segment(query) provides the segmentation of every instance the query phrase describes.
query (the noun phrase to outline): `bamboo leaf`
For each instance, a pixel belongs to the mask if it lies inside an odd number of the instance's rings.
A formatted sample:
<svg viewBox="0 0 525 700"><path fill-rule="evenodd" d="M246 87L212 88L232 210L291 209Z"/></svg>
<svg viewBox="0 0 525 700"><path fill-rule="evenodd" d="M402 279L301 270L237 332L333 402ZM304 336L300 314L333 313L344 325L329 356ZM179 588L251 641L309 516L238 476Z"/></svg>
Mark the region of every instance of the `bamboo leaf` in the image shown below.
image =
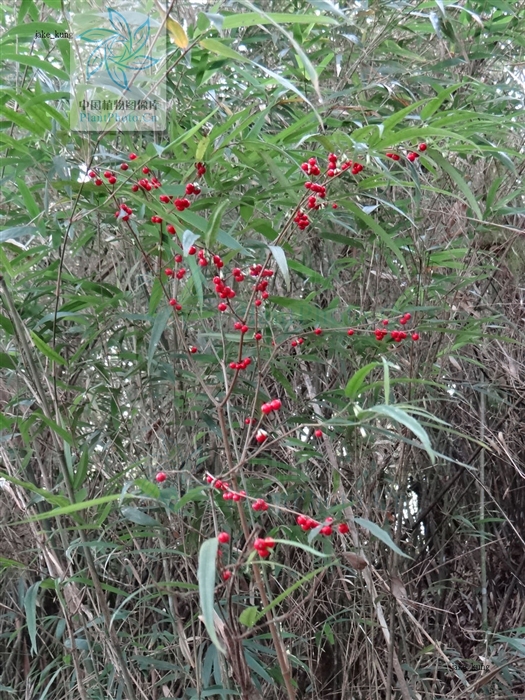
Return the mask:
<svg viewBox="0 0 525 700"><path fill-rule="evenodd" d="M220 643L216 632L214 620L214 602L216 567L216 563L218 548L218 541L216 537L204 541L200 549L197 576L199 588L200 605L202 613L203 620L211 640L220 652L224 654L226 653Z"/></svg>
<svg viewBox="0 0 525 700"><path fill-rule="evenodd" d="M402 556L410 559L413 558L403 552L394 542L389 534L378 525L366 519L358 517L354 518L355 523L369 530L372 535L379 539L400 556Z"/></svg>

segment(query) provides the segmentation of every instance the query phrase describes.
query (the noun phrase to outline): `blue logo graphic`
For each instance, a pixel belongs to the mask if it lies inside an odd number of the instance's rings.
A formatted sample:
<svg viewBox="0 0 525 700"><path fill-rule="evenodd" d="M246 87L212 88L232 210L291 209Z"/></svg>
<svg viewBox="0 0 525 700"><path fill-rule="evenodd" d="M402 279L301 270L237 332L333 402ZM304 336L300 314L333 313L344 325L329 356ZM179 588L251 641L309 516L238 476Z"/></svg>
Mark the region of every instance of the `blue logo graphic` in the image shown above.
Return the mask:
<svg viewBox="0 0 525 700"><path fill-rule="evenodd" d="M96 44L87 61L87 76L88 80L105 66L107 73L114 84L121 88L126 92L129 88L128 71L140 72L156 64L159 60L146 55L144 51L150 36L150 23L149 18L133 32L124 16L113 9L108 8L109 21L114 30L98 28L85 31L78 38Z"/></svg>

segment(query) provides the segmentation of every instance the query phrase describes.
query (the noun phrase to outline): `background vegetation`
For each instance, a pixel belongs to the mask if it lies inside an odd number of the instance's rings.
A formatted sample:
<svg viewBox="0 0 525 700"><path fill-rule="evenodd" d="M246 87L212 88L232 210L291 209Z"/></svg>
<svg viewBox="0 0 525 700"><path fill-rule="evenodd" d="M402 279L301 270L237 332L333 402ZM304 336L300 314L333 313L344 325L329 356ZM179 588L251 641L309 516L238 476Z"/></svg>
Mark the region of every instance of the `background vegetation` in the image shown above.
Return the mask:
<svg viewBox="0 0 525 700"><path fill-rule="evenodd" d="M0 187L1 346L0 521L0 696L88 700L160 698L516 698L525 695L524 516L524 212L523 187L524 7L513 0L341 3L324 0L186 5L172 10L171 40L166 70L171 107L167 133L91 135L69 131L69 40L34 40L34 33L47 23L68 30L60 3L24 1L1 6ZM328 181L327 208L308 211L302 163L315 156L324 174L330 152L364 166ZM218 312L213 254L221 256L229 285L233 266L245 274L226 313ZM159 192L183 198L187 182L198 182L202 192L181 212L158 201ZM271 270L266 299L257 307L249 270L254 263ZM163 183L158 192L130 191L145 166ZM248 498L225 500L206 476L221 478ZM85 173L115 171L118 184L98 187ZM252 548L255 537L273 537L277 542L266 559ZM188 272L181 281L164 273L179 253ZM300 513L317 520L320 526L305 533L295 521ZM301 205L312 221L303 231L292 220ZM207 268L187 253L192 244L207 251ZM128 222L114 217L121 201L134 210ZM260 405L278 397L282 407L265 417ZM228 365L247 356L252 363L239 373ZM393 329L408 332L405 341L392 342ZM262 444L253 439L261 426L270 434ZM232 326L239 319L250 327L244 335ZM256 499L265 499L268 510L253 510ZM230 533L229 544L218 545L219 532ZM332 536L318 531L334 518ZM206 163L199 178L194 163Z"/></svg>

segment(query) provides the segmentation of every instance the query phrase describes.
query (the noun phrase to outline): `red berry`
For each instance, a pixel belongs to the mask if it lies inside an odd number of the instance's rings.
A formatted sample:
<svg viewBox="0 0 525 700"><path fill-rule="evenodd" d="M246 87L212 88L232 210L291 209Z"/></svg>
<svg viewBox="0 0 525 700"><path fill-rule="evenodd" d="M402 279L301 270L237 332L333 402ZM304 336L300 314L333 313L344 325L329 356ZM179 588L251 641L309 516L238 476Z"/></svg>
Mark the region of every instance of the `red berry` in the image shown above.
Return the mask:
<svg viewBox="0 0 525 700"><path fill-rule="evenodd" d="M348 534L350 530L349 526L345 523L341 523L338 527L338 531L342 534Z"/></svg>
<svg viewBox="0 0 525 700"><path fill-rule="evenodd" d="M383 325L386 326L389 324L389 320L388 319L384 319L382 322Z"/></svg>
<svg viewBox="0 0 525 700"><path fill-rule="evenodd" d="M258 299L254 301L255 305L255 306L259 307L262 303L263 302L259 299Z"/></svg>
<svg viewBox="0 0 525 700"><path fill-rule="evenodd" d="M222 312L226 311L228 307L226 303L222 302L218 304L218 310Z"/></svg>
<svg viewBox="0 0 525 700"><path fill-rule="evenodd" d="M230 540L230 535L226 532L220 532L217 538L220 544L227 544Z"/></svg>
<svg viewBox="0 0 525 700"><path fill-rule="evenodd" d="M407 317L402 317L399 321L400 324L402 325L406 325L406 324L409 319L405 318Z"/></svg>
<svg viewBox="0 0 525 700"><path fill-rule="evenodd" d="M407 320L410 320L412 318L410 312L409 314L408 312L404 314L404 318Z"/></svg>
<svg viewBox="0 0 525 700"><path fill-rule="evenodd" d="M423 152L427 150L427 145L425 143L421 143L420 145L419 143L418 150L421 152Z"/></svg>
<svg viewBox="0 0 525 700"><path fill-rule="evenodd" d="M262 338L263 337L261 333L259 332L257 333L255 333L254 337L256 341L260 341Z"/></svg>
<svg viewBox="0 0 525 700"><path fill-rule="evenodd" d="M96 179L95 181L95 185L97 186L101 186L103 183L104 182L100 179Z"/></svg>
<svg viewBox="0 0 525 700"><path fill-rule="evenodd" d="M138 156L134 153L132 153L129 155L129 159L132 160L138 159L137 158Z"/></svg>
<svg viewBox="0 0 525 700"><path fill-rule="evenodd" d="M165 270L165 274L168 276L172 276L174 275L174 271L170 268L166 268Z"/></svg>
<svg viewBox="0 0 525 700"><path fill-rule="evenodd" d="M240 329L242 334L245 334L247 331L248 333L249 327L246 325L242 325L241 329Z"/></svg>
<svg viewBox="0 0 525 700"><path fill-rule="evenodd" d="M252 423L252 419L250 418L246 418L244 421L245 425L250 425Z"/></svg>
<svg viewBox="0 0 525 700"><path fill-rule="evenodd" d="M273 411L276 411L280 409L282 405L281 401L279 399L275 399L270 402L270 405Z"/></svg>
<svg viewBox="0 0 525 700"><path fill-rule="evenodd" d="M266 548L270 548L268 549L274 548L276 543L274 539L270 537L268 537L263 540Z"/></svg>
<svg viewBox="0 0 525 700"><path fill-rule="evenodd" d="M324 525L320 530L320 534L325 535L323 536L328 536L332 535L333 531L332 527L329 525Z"/></svg>
<svg viewBox="0 0 525 700"><path fill-rule="evenodd" d="M322 329L320 328L316 328L314 331L315 335L316 335L320 336L322 333Z"/></svg>
<svg viewBox="0 0 525 700"><path fill-rule="evenodd" d="M266 431L259 429L261 430L258 430L255 436L255 440L260 444L267 440L268 434Z"/></svg>
<svg viewBox="0 0 525 700"><path fill-rule="evenodd" d="M232 572L228 570L226 570L222 572L222 579L225 583L226 582L231 578L232 574Z"/></svg>
<svg viewBox="0 0 525 700"><path fill-rule="evenodd" d="M316 429L314 432L315 437L320 438L323 436L323 431L320 429Z"/></svg>
<svg viewBox="0 0 525 700"><path fill-rule="evenodd" d="M117 182L117 178L114 176L110 176L108 179L109 184L115 184Z"/></svg>
<svg viewBox="0 0 525 700"><path fill-rule="evenodd" d="M352 336L354 334L354 330L353 329L349 329L347 332L347 333L348 336Z"/></svg>
<svg viewBox="0 0 525 700"><path fill-rule="evenodd" d="M96 178L96 174L92 169L88 174L90 178Z"/></svg>
<svg viewBox="0 0 525 700"><path fill-rule="evenodd" d="M130 166L126 163L122 163L120 166L120 169L124 171L128 169L129 167Z"/></svg>
<svg viewBox="0 0 525 700"><path fill-rule="evenodd" d="M263 558L266 558L270 556L270 552L269 550L265 548L260 548L262 549L257 550L259 555Z"/></svg>
<svg viewBox="0 0 525 700"><path fill-rule="evenodd" d="M408 160L412 162L413 162L419 157L417 153L413 152L409 152L407 155Z"/></svg>
<svg viewBox="0 0 525 700"><path fill-rule="evenodd" d="M188 250L188 255L195 255L197 251L196 247L194 246L190 246L190 248Z"/></svg>
<svg viewBox="0 0 525 700"><path fill-rule="evenodd" d="M182 262L183 258L184 257L180 254L176 254L174 257L175 262L180 263Z"/></svg>
<svg viewBox="0 0 525 700"><path fill-rule="evenodd" d="M173 235L174 234L176 233L176 229L175 228L172 224L168 224L166 228L168 233Z"/></svg>
<svg viewBox="0 0 525 700"><path fill-rule="evenodd" d="M169 300L169 304L174 307L177 306L177 301L173 298Z"/></svg>
<svg viewBox="0 0 525 700"><path fill-rule="evenodd" d="M418 341L420 337L418 333L416 332L414 332L411 337L413 341Z"/></svg>
<svg viewBox="0 0 525 700"><path fill-rule="evenodd" d="M167 475L163 472L159 472L156 476L156 480L158 483L162 483L163 482L167 479Z"/></svg>
<svg viewBox="0 0 525 700"><path fill-rule="evenodd" d="M194 354L198 352L198 348L194 346L190 346L189 351L190 349L190 353Z"/></svg>
<svg viewBox="0 0 525 700"><path fill-rule="evenodd" d="M142 169L142 171L144 174L148 174L150 173L150 169L146 166L145 165Z"/></svg>
<svg viewBox="0 0 525 700"><path fill-rule="evenodd" d="M261 407L261 409L262 413L266 415L270 414L273 410L272 405L268 403L264 403Z"/></svg>

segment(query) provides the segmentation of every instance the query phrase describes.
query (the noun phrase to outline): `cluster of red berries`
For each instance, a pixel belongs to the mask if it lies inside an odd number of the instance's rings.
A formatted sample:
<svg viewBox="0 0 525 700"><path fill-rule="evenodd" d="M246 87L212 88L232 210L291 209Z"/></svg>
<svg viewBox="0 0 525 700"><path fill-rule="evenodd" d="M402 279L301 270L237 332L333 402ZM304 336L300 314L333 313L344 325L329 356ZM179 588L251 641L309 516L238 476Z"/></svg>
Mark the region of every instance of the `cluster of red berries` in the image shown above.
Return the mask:
<svg viewBox="0 0 525 700"><path fill-rule="evenodd" d="M262 404L261 410L264 415L268 415L271 413L280 409L282 405L281 401L279 399L275 399L270 402Z"/></svg>
<svg viewBox="0 0 525 700"><path fill-rule="evenodd" d="M319 166L315 157L311 157L307 162L302 163L300 167L306 174L315 176L319 176L321 173Z"/></svg>
<svg viewBox="0 0 525 700"><path fill-rule="evenodd" d="M398 343L407 338L407 333L403 330L394 330L389 333L392 341ZM382 329L377 329L373 332L378 341L382 341L388 334L387 330L384 328ZM405 313L399 320L400 326L405 326L411 318L411 313ZM419 340L420 335L416 332L413 332L411 336L413 341ZM390 323L388 319L384 319L382 323L385 328Z"/></svg>
<svg viewBox="0 0 525 700"><path fill-rule="evenodd" d="M207 475L206 479L207 483L211 484L215 489L223 491L223 499L238 502L246 498L246 493L244 490L239 492L233 491L230 487L228 483L223 481L219 479L215 479L211 475Z"/></svg>
<svg viewBox="0 0 525 700"><path fill-rule="evenodd" d="M133 213L133 210L129 206L124 203L121 203L118 210L115 213L115 218L124 221L128 221L130 217Z"/></svg>
<svg viewBox="0 0 525 700"><path fill-rule="evenodd" d="M156 177L152 176L153 177L149 180L146 178L142 178L136 183L132 185L131 190L136 193L140 189L143 191L150 191L153 189L157 189L161 187L161 183ZM145 171L150 172L148 168L143 168L143 172Z"/></svg>
<svg viewBox="0 0 525 700"><path fill-rule="evenodd" d="M251 358L247 357L238 362L232 361L229 365L230 369L232 369L238 371L242 371L246 369L251 363L252 362Z"/></svg>
<svg viewBox="0 0 525 700"><path fill-rule="evenodd" d="M294 347L298 347L296 346L301 345L304 343L304 339L301 337L299 337L296 341L295 339L291 341L291 346Z"/></svg>
<svg viewBox="0 0 525 700"><path fill-rule="evenodd" d="M165 274L169 277L174 277L178 279L179 280L183 279L186 273L186 269L185 268L181 268L176 271L170 268L166 268L165 270Z"/></svg>
<svg viewBox="0 0 525 700"><path fill-rule="evenodd" d="M326 518L323 526L321 527L321 523L305 515L298 515L295 522L300 526L303 531L307 532L318 527L320 527L319 533L325 536L329 536L333 534L333 518L331 517ZM338 525L338 531L342 534L347 534L349 531L349 527L345 522Z"/></svg>
<svg viewBox="0 0 525 700"><path fill-rule="evenodd" d="M202 162L198 162L194 164L197 171L197 175L200 177L204 175L206 172L206 167Z"/></svg>
<svg viewBox="0 0 525 700"><path fill-rule="evenodd" d="M175 298L171 298L168 303L178 311L180 311L182 310L182 306Z"/></svg>
<svg viewBox="0 0 525 700"><path fill-rule="evenodd" d="M420 155L415 151L409 151L406 156L409 161L414 162ZM388 152L384 155L389 158L395 161L400 161L400 155L394 152ZM427 146L424 142L418 145L418 151L423 152L427 150Z"/></svg>
<svg viewBox="0 0 525 700"><path fill-rule="evenodd" d="M307 215L303 211L299 210L294 218L294 221L297 225L300 230L304 230L310 225L310 221Z"/></svg>
<svg viewBox="0 0 525 700"><path fill-rule="evenodd" d="M274 539L270 537L264 538L256 538L254 542L254 548L262 558L267 558L270 554L270 550L275 547L276 543Z"/></svg>
<svg viewBox="0 0 525 700"><path fill-rule="evenodd" d="M249 328L246 324L244 324L240 321L236 321L234 324L234 328L235 330L239 330L243 335L248 332Z"/></svg>
<svg viewBox="0 0 525 700"><path fill-rule="evenodd" d="M185 188L186 195L198 195L201 193L201 189L197 183L188 183Z"/></svg>

